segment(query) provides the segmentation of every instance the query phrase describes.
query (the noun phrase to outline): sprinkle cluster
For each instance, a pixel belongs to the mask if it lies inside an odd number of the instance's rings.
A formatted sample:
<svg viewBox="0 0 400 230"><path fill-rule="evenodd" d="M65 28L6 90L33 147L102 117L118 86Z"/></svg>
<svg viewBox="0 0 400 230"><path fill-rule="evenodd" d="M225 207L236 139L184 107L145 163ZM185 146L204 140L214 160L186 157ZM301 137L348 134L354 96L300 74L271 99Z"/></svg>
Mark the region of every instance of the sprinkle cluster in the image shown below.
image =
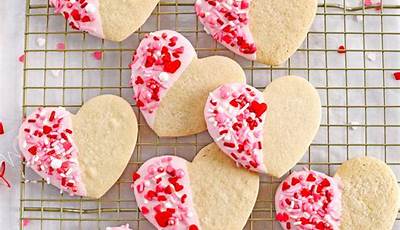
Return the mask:
<svg viewBox="0 0 400 230"><path fill-rule="evenodd" d="M21 147L26 155L27 166L30 166L41 174L46 175L45 179L49 183L53 180L60 184L61 189L69 192L71 195L76 194L82 195L79 186L78 164L77 159L78 151L72 140L72 136L73 132L70 128L71 124L66 120L69 113L62 108L40 108L27 118L22 127L23 137L21 141Z"/></svg>
<svg viewBox="0 0 400 230"><path fill-rule="evenodd" d="M219 146L233 159L241 166L253 171L262 172L266 171L263 163L262 142L263 124L265 120L267 105L264 101L262 94L256 89L250 86L243 84L233 83L235 84L227 84L220 87L209 96L205 110L205 115L207 122L208 130Z"/></svg>
<svg viewBox="0 0 400 230"><path fill-rule="evenodd" d="M174 75L181 66L181 57L185 51L184 46L180 46L178 36L168 34L165 32L159 36L155 34L146 35L145 39L140 45L135 53L131 66L132 70L132 82L134 89L134 98L138 107L143 111L150 113L152 113L158 108L160 101L162 95L174 79Z"/></svg>
<svg viewBox="0 0 400 230"><path fill-rule="evenodd" d="M95 4L88 2L91 0L49 0L55 8L55 13L62 13L65 18L69 23L72 28L76 30L85 30L84 24L94 21L95 19L94 13L98 10Z"/></svg>
<svg viewBox="0 0 400 230"><path fill-rule="evenodd" d="M305 229L328 230L335 230L339 229L339 222L341 207L341 192L338 183L332 178L326 175L313 171L304 171L300 172L295 172L284 181L278 189L276 196L276 204L277 212L276 219L281 222L282 226L286 229Z"/></svg>
<svg viewBox="0 0 400 230"><path fill-rule="evenodd" d="M142 169L138 172L133 174L134 188L137 202L142 213L151 221L155 219L158 229L179 229L198 230L195 211L190 208L192 202L189 185L188 176L186 172L176 160L185 161L182 159L174 158L169 155L164 157L156 158Z"/></svg>
<svg viewBox="0 0 400 230"><path fill-rule="evenodd" d="M240 55L248 55L250 59L255 60L256 47L248 26L249 22L249 9L251 0L196 0L195 9L200 21L205 27L206 32L212 35L214 39L220 42L235 52Z"/></svg>

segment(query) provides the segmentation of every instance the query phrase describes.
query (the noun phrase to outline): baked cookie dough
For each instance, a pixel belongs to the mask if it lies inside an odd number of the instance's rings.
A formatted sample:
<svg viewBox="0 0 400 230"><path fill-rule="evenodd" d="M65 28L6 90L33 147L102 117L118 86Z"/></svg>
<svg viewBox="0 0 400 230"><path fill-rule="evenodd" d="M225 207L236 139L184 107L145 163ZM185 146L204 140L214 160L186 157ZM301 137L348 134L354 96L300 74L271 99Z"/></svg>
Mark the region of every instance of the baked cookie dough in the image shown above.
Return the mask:
<svg viewBox="0 0 400 230"><path fill-rule="evenodd" d="M259 185L259 176L251 172L238 169L233 161L224 155L214 142L201 150L196 156L192 163L175 156L164 156L153 158L145 162L133 176L133 188L138 206L145 218L158 229L170 230L174 229L203 230L242 230L245 225L255 203L257 197Z"/></svg>
<svg viewBox="0 0 400 230"><path fill-rule="evenodd" d="M309 82L302 78L293 76L277 78L262 92L248 85L238 83L224 84L212 92L207 100L204 113L209 133L214 140L222 150L226 154L240 166L253 171L269 174L276 177L280 177L284 174L298 162L307 150L317 132L320 124L321 110L320 98L316 90Z"/></svg>
<svg viewBox="0 0 400 230"><path fill-rule="evenodd" d="M143 25L160 0L87 0L50 0L50 4L54 7L54 12L57 14L62 14L71 28L75 30L79 30L87 32L92 35L109 40L116 41L122 41Z"/></svg>
<svg viewBox="0 0 400 230"><path fill-rule="evenodd" d="M146 36L141 42L134 55L132 63L130 66L132 70L132 81L136 103L148 124L156 133L159 136L168 136L173 137L190 135L202 132L206 129L203 113L204 107L209 93L222 84L234 82L244 83L246 81L244 72L238 63L228 58L220 56L213 56L201 59L198 59L195 50L189 41L180 34L174 31L164 30L152 33Z"/></svg>
<svg viewBox="0 0 400 230"><path fill-rule="evenodd" d="M31 168L49 183L70 194L94 198L99 198L108 191L121 175L129 161L135 147L138 131L137 119L129 103L119 97L111 95L103 95L94 98L85 103L75 116L63 108L39 108L26 118L19 131L19 146L27 166Z"/></svg>
<svg viewBox="0 0 400 230"><path fill-rule="evenodd" d="M299 0L297 1L287 0L221 0L217 1L209 0L197 0L195 4L195 9L200 21L204 26L205 31L209 34L217 41L235 53L250 60L271 65L278 65L284 62L294 53L304 40L308 32L315 17L317 8L317 0Z"/></svg>
<svg viewBox="0 0 400 230"><path fill-rule="evenodd" d="M281 224L284 229L311 229L356 230L360 229L373 230L377 229L388 230L392 229L400 206L400 192L396 177L390 167L383 162L374 158L366 157L361 157L346 161L339 167L334 177L330 177L322 173L308 170L293 173L280 184L275 195L276 218Z"/></svg>

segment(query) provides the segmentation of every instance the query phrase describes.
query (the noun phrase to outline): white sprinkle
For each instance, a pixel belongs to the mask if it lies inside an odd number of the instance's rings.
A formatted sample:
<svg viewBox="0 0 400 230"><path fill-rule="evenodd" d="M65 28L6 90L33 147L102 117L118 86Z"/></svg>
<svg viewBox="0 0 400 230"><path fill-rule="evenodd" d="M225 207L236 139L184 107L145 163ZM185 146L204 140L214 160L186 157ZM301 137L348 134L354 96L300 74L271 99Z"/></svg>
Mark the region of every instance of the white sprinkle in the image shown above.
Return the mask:
<svg viewBox="0 0 400 230"><path fill-rule="evenodd" d="M60 194L63 194L63 190L60 190Z"/></svg>
<svg viewBox="0 0 400 230"><path fill-rule="evenodd" d="M107 227L106 230L112 230L112 228L111 227Z"/></svg>
<svg viewBox="0 0 400 230"><path fill-rule="evenodd" d="M374 53L367 53L366 55L368 60L371 61L375 61L376 59L376 54Z"/></svg>
<svg viewBox="0 0 400 230"><path fill-rule="evenodd" d="M50 184L50 178L48 176L46 179L46 183L49 184Z"/></svg>
<svg viewBox="0 0 400 230"><path fill-rule="evenodd" d="M292 224L296 226L301 225L301 221L297 221L299 222L295 222Z"/></svg>
<svg viewBox="0 0 400 230"><path fill-rule="evenodd" d="M97 9L95 5L90 3L89 2L85 8L87 12L91 14L95 13Z"/></svg>
<svg viewBox="0 0 400 230"><path fill-rule="evenodd" d="M193 217L193 213L191 212L187 212L187 217Z"/></svg>
<svg viewBox="0 0 400 230"><path fill-rule="evenodd" d="M59 70L51 70L51 74L55 77L58 77L59 76L61 71Z"/></svg>
<svg viewBox="0 0 400 230"><path fill-rule="evenodd" d="M221 140L226 136L224 135L219 136L216 140L216 142L220 141Z"/></svg>
<svg viewBox="0 0 400 230"><path fill-rule="evenodd" d="M358 22L362 22L363 20L363 16L361 15L357 15L356 17L355 15L355 20Z"/></svg>
<svg viewBox="0 0 400 230"><path fill-rule="evenodd" d="M72 4L76 2L76 0L70 0L70 1Z"/></svg>
<svg viewBox="0 0 400 230"><path fill-rule="evenodd" d="M169 76L166 72L162 72L159 74L159 78L161 82L167 82L169 78Z"/></svg>
<svg viewBox="0 0 400 230"><path fill-rule="evenodd" d="M224 140L226 141L230 141L231 139L231 135L227 134L226 133Z"/></svg>
<svg viewBox="0 0 400 230"><path fill-rule="evenodd" d="M171 203L170 202L166 202L165 205L166 208L172 208L173 207Z"/></svg>
<svg viewBox="0 0 400 230"><path fill-rule="evenodd" d="M62 161L58 159L54 158L51 162L51 167L55 169L57 169L61 167L62 163Z"/></svg>
<svg viewBox="0 0 400 230"><path fill-rule="evenodd" d="M309 218L311 217L309 213L305 212L304 211L303 216L308 219Z"/></svg>
<svg viewBox="0 0 400 230"><path fill-rule="evenodd" d="M356 126L360 124L359 123L354 121L350 122L350 128L351 130L355 130L359 128Z"/></svg>
<svg viewBox="0 0 400 230"><path fill-rule="evenodd" d="M144 182L145 186L150 186L150 181L147 180Z"/></svg>
<svg viewBox="0 0 400 230"><path fill-rule="evenodd" d="M44 38L40 37L36 40L36 42L39 47L43 47L45 45L46 41Z"/></svg>

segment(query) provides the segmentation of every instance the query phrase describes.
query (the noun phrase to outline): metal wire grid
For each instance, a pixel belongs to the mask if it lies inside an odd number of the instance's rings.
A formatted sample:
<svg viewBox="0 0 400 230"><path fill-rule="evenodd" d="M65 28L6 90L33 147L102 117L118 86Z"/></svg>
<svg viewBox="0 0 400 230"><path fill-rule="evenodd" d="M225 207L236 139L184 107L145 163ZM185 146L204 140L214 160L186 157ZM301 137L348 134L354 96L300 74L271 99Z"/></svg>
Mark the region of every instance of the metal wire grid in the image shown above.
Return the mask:
<svg viewBox="0 0 400 230"><path fill-rule="evenodd" d="M381 11L374 10L375 6L349 7L345 0L338 3L325 1L319 4L316 22L320 22L309 33L303 45L287 63L276 68L246 61L234 55L215 43L203 30L194 13L192 0L175 0L161 1L146 24L126 41L119 43L113 43L94 38L84 33L71 31L61 17L54 15L46 0L26 0L25 61L24 67L23 111L26 115L39 106L63 106L72 111L77 111L84 101L99 94L110 93L122 96L131 102L137 112L132 100L128 65L133 51L144 34L158 29L174 29L188 37L200 55L220 54L232 57L240 63L245 70L250 83L261 90L276 77L289 74L304 76L315 85L322 98L323 120L320 131L307 153L296 168L305 166L332 174L340 163L357 155L366 155L378 157L388 163L396 172L400 173L400 119L400 102L399 98L400 86L390 77L397 68L387 61L394 59L400 64L400 46L387 44L387 39L400 43L400 28L385 28L385 21L400 17L400 4L383 4ZM130 191L131 175L143 161L156 155L173 153L189 160L204 146L211 141L206 133L184 138L158 138L149 129L138 112L139 119L139 137L137 146L126 171L113 188L100 200L70 197L60 193L21 164L20 229L24 229L22 220L29 219L31 223L26 229L103 229L107 226L129 223L133 229L153 229L140 214ZM280 229L274 219L273 193L280 180L264 176L261 181L259 197L245 229ZM331 37L339 37L345 48L351 39L359 39L358 47L348 48L346 54L337 57L337 47L330 45ZM103 60L94 62L90 55L97 50L103 51ZM360 30L349 30L348 25L354 22L354 17L359 17ZM332 18L341 20L342 24L337 24L338 30L327 29ZM372 52L378 56L375 66L370 64L365 56ZM47 39L44 48L35 46L34 40L40 37ZM371 19L378 21L377 29L369 30L366 22ZM331 58L341 58L343 65L335 66L329 65ZM379 40L377 45L370 47L367 41L372 37ZM66 50L56 49L56 42L65 42ZM361 65L355 66L351 63L354 58L361 59ZM400 229L400 225L397 220L395 229ZM370 101L371 95L378 100ZM318 64L313 61L317 56ZM314 40L319 45L314 47Z"/></svg>

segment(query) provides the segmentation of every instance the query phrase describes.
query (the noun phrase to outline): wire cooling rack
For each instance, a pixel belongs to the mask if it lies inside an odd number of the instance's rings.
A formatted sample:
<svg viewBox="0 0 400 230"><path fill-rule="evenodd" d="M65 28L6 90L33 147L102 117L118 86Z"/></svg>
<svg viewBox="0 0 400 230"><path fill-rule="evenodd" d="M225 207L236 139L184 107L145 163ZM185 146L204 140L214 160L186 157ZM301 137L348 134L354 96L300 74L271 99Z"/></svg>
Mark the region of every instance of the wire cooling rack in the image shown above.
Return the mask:
<svg viewBox="0 0 400 230"><path fill-rule="evenodd" d="M119 95L131 102L139 118L139 137L137 146L125 172L112 189L100 200L71 197L48 185L21 163L20 229L98 229L128 223L135 230L154 229L139 213L133 196L130 191L131 175L142 162L156 155L173 154L192 160L196 152L212 141L206 133L184 138L158 138L147 126L135 107L129 82L130 74L128 67L133 52L144 34L161 29L172 29L182 33L192 42L201 57L216 54L232 57L242 65L246 72L249 84L261 89L277 77L290 74L306 77L317 89L321 95L323 116L320 131L302 160L295 168L308 167L333 175L339 163L356 156L365 155L377 157L389 163L400 179L400 82L394 80L393 73L400 68L400 2L386 0L380 7L372 1L374 5L368 6L369 1L362 2L345 0L320 2L316 19L305 41L293 57L281 66L271 67L247 61L234 55L215 43L203 30L194 13L193 0L162 0L146 23L128 39L120 43L104 41L83 33L70 30L61 16L55 15L47 0L26 0L26 14L24 82L23 111L25 115L40 106L63 106L75 113L84 101L101 94L109 93ZM274 211L273 198L279 179L263 176L256 205L244 229L280 229L279 224L274 221ZM103 60L95 60L92 56L97 50L103 53ZM336 51L341 44L347 49L346 53L340 54ZM64 51L56 48L58 43L65 43ZM30 220L29 226L23 227L24 220ZM396 221L395 229L400 229L400 221Z"/></svg>

